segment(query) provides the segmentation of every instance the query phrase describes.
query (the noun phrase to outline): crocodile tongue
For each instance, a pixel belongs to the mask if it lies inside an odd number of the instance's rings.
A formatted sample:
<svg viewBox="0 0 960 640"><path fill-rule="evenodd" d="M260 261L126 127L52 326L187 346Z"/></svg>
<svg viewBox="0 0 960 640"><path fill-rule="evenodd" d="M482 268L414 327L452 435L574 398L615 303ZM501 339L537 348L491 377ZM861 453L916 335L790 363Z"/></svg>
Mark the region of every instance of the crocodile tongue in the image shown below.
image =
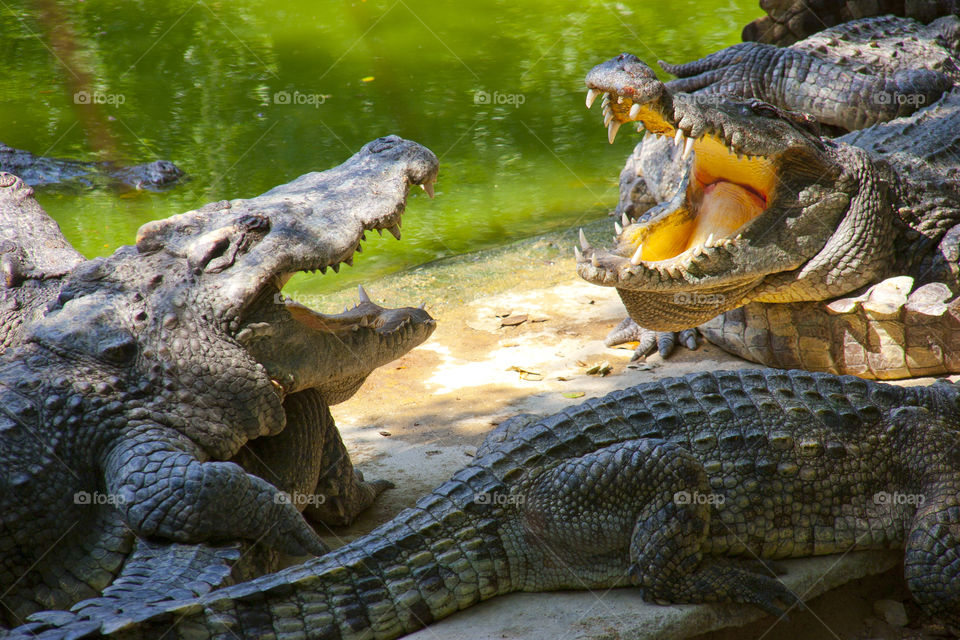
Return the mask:
<svg viewBox="0 0 960 640"><path fill-rule="evenodd" d="M731 182L721 181L705 187L703 198L696 220L696 226L691 235L686 248L704 244L709 237L722 238L730 235L739 228L762 213L765 207L764 200L751 191Z"/></svg>

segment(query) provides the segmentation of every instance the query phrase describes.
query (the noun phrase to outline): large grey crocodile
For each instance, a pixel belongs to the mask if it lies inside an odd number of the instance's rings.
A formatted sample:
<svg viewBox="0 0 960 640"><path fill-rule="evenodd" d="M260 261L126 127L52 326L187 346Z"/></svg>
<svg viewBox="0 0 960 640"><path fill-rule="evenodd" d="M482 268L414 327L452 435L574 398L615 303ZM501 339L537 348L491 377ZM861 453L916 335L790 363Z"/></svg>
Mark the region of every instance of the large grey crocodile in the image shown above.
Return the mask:
<svg viewBox="0 0 960 640"><path fill-rule="evenodd" d="M223 201L141 227L134 246L122 247L109 256L86 261L74 251L19 177L0 172L0 311L3 321L0 380L0 621L14 626L37 610L65 608L108 587L123 567L130 572L115 589L122 593L134 584L163 593L204 590L224 579L234 554L188 544L221 540L257 542L292 555L321 554L327 549L303 516L328 524L347 524L390 483L364 481L353 469L328 407L351 396L373 369L400 356L430 336L435 322L422 308L383 309L361 294L361 303L339 315L323 315L282 297L281 289L293 274L350 265L368 230L388 230L397 237L410 185L422 185L430 194L439 168L434 154L417 144L393 136L370 142L344 164L324 172L308 174L254 198ZM147 541L184 543L165 556Z"/></svg>
<svg viewBox="0 0 960 640"><path fill-rule="evenodd" d="M157 160L152 162L130 166L120 166L107 162L88 162L39 156L24 150L16 149L0 143L0 171L15 174L31 186L40 186L82 184L87 185L105 181L109 184L117 184L136 189L158 190L170 187L179 182L184 176L183 171L169 160Z"/></svg>
<svg viewBox="0 0 960 640"><path fill-rule="evenodd" d="M760 5L768 15L759 18L746 25L742 32L742 40L785 46L792 44L826 28L869 16L892 15L910 18L925 23L945 15L960 14L960 2L954 0L761 0Z"/></svg>
<svg viewBox="0 0 960 640"><path fill-rule="evenodd" d="M698 326L710 341L737 355L772 366L857 374L865 377L894 378L960 371L960 318L957 223L960 219L960 168L952 149L960 148L960 92L953 89L928 108L833 140L821 136L817 119L758 100L683 93L662 82L636 57L624 53L588 73L589 100L605 92L605 121L613 136L622 123L635 122L649 131L651 158L667 158L649 175L658 204L619 227L617 246L609 252L584 245L577 262L580 275L593 283L616 287L632 319L643 328L676 332ZM945 29L960 22L949 16L930 26Z"/></svg>
<svg viewBox="0 0 960 640"><path fill-rule="evenodd" d="M487 599L510 592L635 587L647 601L676 603L749 602L777 615L797 604L797 597L776 579L761 572L759 560L837 553L853 549L905 548L904 572L909 589L924 613L960 630L960 389L949 383L903 388L849 376L769 370L700 373L646 384L594 399L546 418L519 416L502 424L484 440L473 462L397 517L361 539L305 564L191 599L145 605L129 601L41 619L13 635L46 639L104 634L119 638L308 638L333 640L394 638Z"/></svg>

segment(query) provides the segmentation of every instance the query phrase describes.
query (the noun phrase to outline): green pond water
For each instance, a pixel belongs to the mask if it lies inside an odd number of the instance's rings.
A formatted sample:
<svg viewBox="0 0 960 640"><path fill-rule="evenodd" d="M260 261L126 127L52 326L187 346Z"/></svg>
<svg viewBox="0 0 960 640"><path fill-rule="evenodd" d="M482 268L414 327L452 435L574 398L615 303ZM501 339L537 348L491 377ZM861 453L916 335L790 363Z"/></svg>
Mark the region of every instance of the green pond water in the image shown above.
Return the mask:
<svg viewBox="0 0 960 640"><path fill-rule="evenodd" d="M497 0L446 2L414 0L236 2L107 0L10 2L0 5L0 44L5 69L0 84L0 140L13 147L55 157L140 163L160 158L174 160L192 179L164 193L118 192L107 187L38 190L40 202L59 223L70 241L87 256L103 255L132 240L139 225L221 199L251 197L302 174L339 164L372 138L394 133L429 146L442 161L436 199L430 200L419 190L410 198L401 242L374 237L352 267L324 277L296 277L286 291L321 294L447 256L478 250L600 218L616 205L617 173L639 135L625 127L614 145L607 144L598 108L585 110L583 76L594 65L625 50L647 60L688 61L738 41L741 26L761 13L755 0L691 0L612 2ZM74 99L83 90L91 99Z"/></svg>

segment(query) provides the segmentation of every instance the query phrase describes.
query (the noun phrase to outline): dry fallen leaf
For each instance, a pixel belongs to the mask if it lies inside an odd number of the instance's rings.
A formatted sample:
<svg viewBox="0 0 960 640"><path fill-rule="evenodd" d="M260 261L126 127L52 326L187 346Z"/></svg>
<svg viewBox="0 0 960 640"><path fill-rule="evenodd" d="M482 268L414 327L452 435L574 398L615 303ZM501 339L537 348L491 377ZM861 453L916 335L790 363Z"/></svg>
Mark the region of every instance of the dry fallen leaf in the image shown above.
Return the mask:
<svg viewBox="0 0 960 640"><path fill-rule="evenodd" d="M541 373L528 370L516 366L512 366L507 369L507 371L515 371L521 374L520 375L521 379L533 381L539 381L543 379L543 377Z"/></svg>
<svg viewBox="0 0 960 640"><path fill-rule="evenodd" d="M604 361L604 362L594 365L587 369L586 372L587 375L592 375L605 376L609 374L612 370L612 368L608 362Z"/></svg>
<svg viewBox="0 0 960 640"><path fill-rule="evenodd" d="M391 432L387 431L380 431L379 433L381 436L388 437L392 435Z"/></svg>
<svg viewBox="0 0 960 640"><path fill-rule="evenodd" d="M583 397L586 394L583 392L578 392L567 392L562 394L563 396L564 397L572 399Z"/></svg>
<svg viewBox="0 0 960 640"><path fill-rule="evenodd" d="M501 319L501 327L512 326L516 326L521 324L527 321L528 317L527 315L522 315L512 316L512 315Z"/></svg>

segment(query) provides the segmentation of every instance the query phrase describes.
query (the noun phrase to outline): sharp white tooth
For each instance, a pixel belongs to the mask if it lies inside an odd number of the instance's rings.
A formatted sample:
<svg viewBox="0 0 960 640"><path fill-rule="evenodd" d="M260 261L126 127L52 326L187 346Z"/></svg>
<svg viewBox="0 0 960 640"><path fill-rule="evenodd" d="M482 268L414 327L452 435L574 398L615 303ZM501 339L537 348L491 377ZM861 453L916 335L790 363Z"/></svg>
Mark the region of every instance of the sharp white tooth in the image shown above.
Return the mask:
<svg viewBox="0 0 960 640"><path fill-rule="evenodd" d="M622 233L622 229L621 225L617 222L614 223L616 234L619 235Z"/></svg>
<svg viewBox="0 0 960 640"><path fill-rule="evenodd" d="M601 95L599 91L592 88L588 90L586 98L586 108L590 109L598 96Z"/></svg>
<svg viewBox="0 0 960 640"><path fill-rule="evenodd" d="M418 308L422 310L425 310L425 301L421 303Z"/></svg>
<svg viewBox="0 0 960 640"><path fill-rule="evenodd" d="M641 109L641 104L634 103L630 108L629 115L632 119L636 118L639 113Z"/></svg>
<svg viewBox="0 0 960 640"><path fill-rule="evenodd" d="M639 133L643 133L645 130L645 128L642 123L639 123L636 130L638 134Z"/></svg>
<svg viewBox="0 0 960 640"><path fill-rule="evenodd" d="M401 233L399 227L399 225L395 225L389 228L388 227L388 231L398 240L402 239L401 238Z"/></svg>
<svg viewBox="0 0 960 640"><path fill-rule="evenodd" d="M642 244L637 247L636 251L632 257L630 261L632 265L639 265L642 260L641 256L643 247Z"/></svg>
<svg viewBox="0 0 960 640"><path fill-rule="evenodd" d="M602 100L602 104L605 105L609 104L611 101L611 97L609 93L608 92L604 92Z"/></svg>
<svg viewBox="0 0 960 640"><path fill-rule="evenodd" d="M714 234L710 233L704 243L705 244L703 245L708 247L713 246Z"/></svg>
<svg viewBox="0 0 960 640"><path fill-rule="evenodd" d="M620 222L622 222L624 227L629 227L630 225L630 216L629 216L625 213L621 213L620 216Z"/></svg>
<svg viewBox="0 0 960 640"><path fill-rule="evenodd" d="M677 129L674 139L674 146L678 146L684 141L685 137L683 131L679 129Z"/></svg>
<svg viewBox="0 0 960 640"><path fill-rule="evenodd" d="M611 110L611 112L607 112L604 117L604 125L605 127L609 127L610 123L613 121L614 115Z"/></svg>
<svg viewBox="0 0 960 640"><path fill-rule="evenodd" d="M586 251L592 248L585 235L581 228L579 231L579 240L581 248Z"/></svg>
<svg viewBox="0 0 960 640"><path fill-rule="evenodd" d="M674 278L678 278L680 275L679 267L676 265L670 265L667 269L668 273Z"/></svg>
<svg viewBox="0 0 960 640"><path fill-rule="evenodd" d="M685 160L688 158L693 149L694 145L694 138L687 138L682 156L682 159Z"/></svg>
<svg viewBox="0 0 960 640"><path fill-rule="evenodd" d="M694 258L698 258L703 255L703 248L702 246L698 246L694 248L693 253Z"/></svg>
<svg viewBox="0 0 960 640"><path fill-rule="evenodd" d="M617 133L621 125L620 121L612 121L608 126L608 141L611 145L614 143Z"/></svg>
<svg viewBox="0 0 960 640"><path fill-rule="evenodd" d="M617 102L618 104L622 104L624 99L624 97L618 95L617 100Z"/></svg>
<svg viewBox="0 0 960 640"><path fill-rule="evenodd" d="M358 285L358 296L361 303L366 302L371 302L370 298L365 290L362 285Z"/></svg>
<svg viewBox="0 0 960 640"><path fill-rule="evenodd" d="M582 261L582 255L579 248L576 245L574 248L576 262L578 263Z"/></svg>
<svg viewBox="0 0 960 640"><path fill-rule="evenodd" d="M346 306L345 305L343 313L348 313L350 309L348 308L350 307Z"/></svg>
<svg viewBox="0 0 960 640"><path fill-rule="evenodd" d="M591 262L592 266L596 268L600 266L597 254L595 252L591 257Z"/></svg>

